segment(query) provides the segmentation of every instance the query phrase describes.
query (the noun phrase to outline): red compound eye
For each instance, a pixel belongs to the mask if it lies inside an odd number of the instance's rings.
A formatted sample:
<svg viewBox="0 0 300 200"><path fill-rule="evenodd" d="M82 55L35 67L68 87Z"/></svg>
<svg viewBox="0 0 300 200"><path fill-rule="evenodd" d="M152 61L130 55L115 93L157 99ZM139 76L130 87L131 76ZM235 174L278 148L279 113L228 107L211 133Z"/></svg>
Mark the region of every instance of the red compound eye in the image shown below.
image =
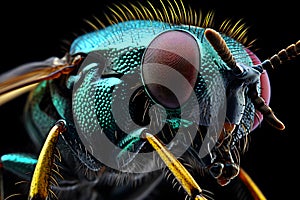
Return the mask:
<svg viewBox="0 0 300 200"><path fill-rule="evenodd" d="M168 108L176 108L186 102L192 93L197 78L198 70L200 63L200 50L197 42L193 36L187 32L178 30L171 30L163 33L157 36L149 45L145 51L142 63L142 71L143 81L149 94L154 101Z"/></svg>
<svg viewBox="0 0 300 200"><path fill-rule="evenodd" d="M260 83L261 83L260 87L261 91L260 90L260 95L265 101L267 105L269 105L271 94L271 88L268 75L266 71L264 70L261 75L260 78ZM263 116L260 112L256 111L256 116L258 117L255 117L254 122L252 129L253 130L259 125L263 118ZM257 56L253 53L250 50L246 49L254 65L260 64L261 62Z"/></svg>

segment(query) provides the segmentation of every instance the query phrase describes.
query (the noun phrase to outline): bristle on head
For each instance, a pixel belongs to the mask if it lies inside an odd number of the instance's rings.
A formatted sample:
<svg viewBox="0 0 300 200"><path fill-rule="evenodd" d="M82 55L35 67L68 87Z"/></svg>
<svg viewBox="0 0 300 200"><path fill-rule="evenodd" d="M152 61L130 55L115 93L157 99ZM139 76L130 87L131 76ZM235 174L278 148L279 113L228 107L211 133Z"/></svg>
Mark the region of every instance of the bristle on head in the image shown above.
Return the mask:
<svg viewBox="0 0 300 200"><path fill-rule="evenodd" d="M131 20L142 20L159 21L167 23L171 26L178 25L183 25L200 27L205 28L212 28L232 38L241 43L247 47L252 46L254 41L248 42L247 34L248 28L244 23L240 20L235 23L230 19L224 20L219 26L215 24L215 11L211 10L204 15L202 11L193 9L190 5L186 5L182 0L168 1L165 2L161 0L159 2L154 4L149 1L144 4L137 2L138 3L117 4L113 4L107 7L109 11L108 15L105 11L104 13L105 19L101 20L98 18L94 17L90 20L85 20L92 28L94 30L105 28L107 26L118 23Z"/></svg>

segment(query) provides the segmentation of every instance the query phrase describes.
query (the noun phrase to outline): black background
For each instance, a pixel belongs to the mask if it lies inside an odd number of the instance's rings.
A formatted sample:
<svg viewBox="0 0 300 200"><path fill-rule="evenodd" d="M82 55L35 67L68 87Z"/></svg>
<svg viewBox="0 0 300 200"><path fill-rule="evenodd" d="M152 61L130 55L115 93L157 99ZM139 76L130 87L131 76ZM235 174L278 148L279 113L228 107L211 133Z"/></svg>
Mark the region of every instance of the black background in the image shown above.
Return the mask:
<svg viewBox="0 0 300 200"><path fill-rule="evenodd" d="M82 29L88 27L82 20L89 19L94 15L101 18L104 7L114 1L105 0L99 1L94 0L76 1L28 1L23 2L8 1L0 6L0 44L1 52L0 73L24 63L42 60L52 56L63 57L65 44L61 41L66 39L71 41L74 37L73 33L82 34ZM299 150L299 143L297 139L299 119L298 113L299 69L300 61L298 57L294 62L284 65L273 71L268 71L271 83L271 100L270 105L279 118L285 123L286 127L284 131L275 130L263 122L259 128L252 132L249 150L246 154L242 156L241 164L254 180L264 193L268 199L292 199L299 194L298 188L299 172L297 163ZM215 9L217 20L223 20L227 18L243 19L249 27L249 39L258 39L255 44L257 56L262 60L268 58L277 52L300 39L299 20L299 12L297 2L291 0L269 3L261 0L243 1L218 1L214 0L206 1L189 0L194 9L206 12L211 9ZM23 126L21 116L26 98L24 94L19 98L0 107L0 125L1 129L0 146L0 154L21 151L29 153L33 146L29 141ZM10 173L5 172L5 181L10 182Z"/></svg>

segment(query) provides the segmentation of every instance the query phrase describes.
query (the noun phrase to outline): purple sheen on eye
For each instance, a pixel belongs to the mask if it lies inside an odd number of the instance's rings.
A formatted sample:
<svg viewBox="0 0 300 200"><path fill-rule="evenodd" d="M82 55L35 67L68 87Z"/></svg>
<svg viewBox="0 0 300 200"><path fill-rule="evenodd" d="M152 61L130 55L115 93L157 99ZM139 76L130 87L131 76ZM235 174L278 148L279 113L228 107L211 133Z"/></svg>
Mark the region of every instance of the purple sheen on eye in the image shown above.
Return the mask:
<svg viewBox="0 0 300 200"><path fill-rule="evenodd" d="M260 95L265 101L266 105L269 105L270 100L271 96L271 88L268 73L267 75L267 71L264 70L261 75L260 78L260 89L261 87ZM253 125L251 130L252 132L255 128L256 129L263 119L263 115L260 112L256 111L256 116L254 119ZM254 65L260 64L261 62L259 58L253 53L248 49L246 49L247 52L251 58Z"/></svg>
<svg viewBox="0 0 300 200"><path fill-rule="evenodd" d="M188 100L192 93L197 78L199 65L200 65L200 50L197 42L193 36L186 32L182 31L173 31L175 30L162 33L153 40L145 51L142 63L142 74L144 83L148 92L153 99L164 106L170 108L177 108Z"/></svg>

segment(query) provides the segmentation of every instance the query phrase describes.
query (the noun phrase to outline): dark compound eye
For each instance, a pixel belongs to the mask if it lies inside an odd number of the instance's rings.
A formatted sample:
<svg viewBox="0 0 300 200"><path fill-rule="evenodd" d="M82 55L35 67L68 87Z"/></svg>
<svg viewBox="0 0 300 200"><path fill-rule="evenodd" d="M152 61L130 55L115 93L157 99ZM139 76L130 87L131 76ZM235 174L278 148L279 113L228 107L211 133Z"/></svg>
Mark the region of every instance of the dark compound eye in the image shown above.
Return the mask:
<svg viewBox="0 0 300 200"><path fill-rule="evenodd" d="M144 84L148 93L153 100L167 108L178 108L187 101L192 93L197 78L198 70L200 63L200 50L197 41L192 35L187 32L178 30L171 30L163 33L157 36L148 46L144 53L142 63L142 76Z"/></svg>

